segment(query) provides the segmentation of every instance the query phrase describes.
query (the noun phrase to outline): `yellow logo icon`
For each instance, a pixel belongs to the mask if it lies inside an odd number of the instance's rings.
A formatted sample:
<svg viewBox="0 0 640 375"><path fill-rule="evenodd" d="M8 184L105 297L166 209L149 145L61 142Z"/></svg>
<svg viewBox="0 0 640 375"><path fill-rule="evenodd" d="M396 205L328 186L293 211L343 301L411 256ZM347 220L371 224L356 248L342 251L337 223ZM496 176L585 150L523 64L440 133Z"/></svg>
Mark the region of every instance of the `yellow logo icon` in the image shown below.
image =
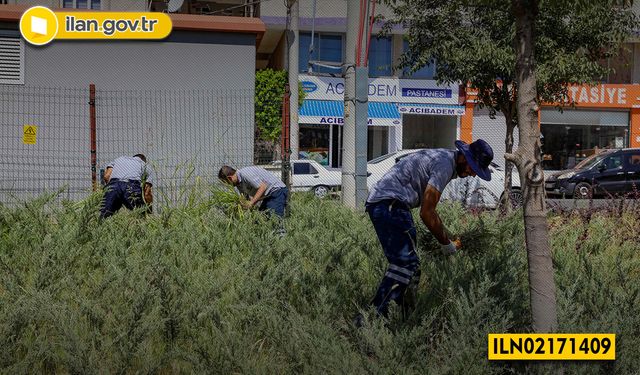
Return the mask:
<svg viewBox="0 0 640 375"><path fill-rule="evenodd" d="M42 6L34 6L25 11L22 16L19 23L20 31L24 39L31 44L39 46L47 44L54 39L58 32L58 20L54 12L47 8Z"/></svg>

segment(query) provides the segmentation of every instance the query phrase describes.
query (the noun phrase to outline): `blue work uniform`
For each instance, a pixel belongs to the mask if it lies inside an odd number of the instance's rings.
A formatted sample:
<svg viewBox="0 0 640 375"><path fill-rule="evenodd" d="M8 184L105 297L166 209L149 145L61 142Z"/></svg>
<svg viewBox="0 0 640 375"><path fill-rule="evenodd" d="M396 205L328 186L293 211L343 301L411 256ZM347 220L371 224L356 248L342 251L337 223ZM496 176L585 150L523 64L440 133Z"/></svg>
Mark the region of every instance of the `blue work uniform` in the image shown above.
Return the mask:
<svg viewBox="0 0 640 375"><path fill-rule="evenodd" d="M236 172L238 179L238 183L237 187L240 192L246 196L253 197L262 183L267 184L259 210L268 212L268 214L273 213L281 218L284 217L287 202L288 190L283 182L272 173L260 167L251 166L240 169Z"/></svg>
<svg viewBox="0 0 640 375"><path fill-rule="evenodd" d="M386 315L388 303L392 300L402 307L405 290L412 281L417 285L419 278L419 259L416 252L416 228L410 210L421 206L424 192L429 184L441 192L456 174L456 163L457 151L442 149L428 149L416 152L403 158L386 173L372 189L367 200L366 208L383 249L389 265L372 302L379 314Z"/></svg>
<svg viewBox="0 0 640 375"><path fill-rule="evenodd" d="M112 168L110 179L107 184L102 206L101 209L101 218L105 218L111 216L123 206L131 210L137 207L143 207L145 204L142 191L142 181L150 185L154 183L154 174L151 166L138 157L123 156L116 159L111 163L107 165L107 168Z"/></svg>

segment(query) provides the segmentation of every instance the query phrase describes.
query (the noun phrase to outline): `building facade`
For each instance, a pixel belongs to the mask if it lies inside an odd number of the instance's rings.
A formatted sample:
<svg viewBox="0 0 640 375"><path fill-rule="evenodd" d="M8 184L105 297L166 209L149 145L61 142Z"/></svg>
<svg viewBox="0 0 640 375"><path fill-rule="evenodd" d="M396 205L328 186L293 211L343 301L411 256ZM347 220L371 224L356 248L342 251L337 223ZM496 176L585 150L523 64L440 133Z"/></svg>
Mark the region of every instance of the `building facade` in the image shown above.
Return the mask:
<svg viewBox="0 0 640 375"><path fill-rule="evenodd" d="M18 22L27 6L0 5L0 127L0 191L7 193L29 190L37 193L67 185L74 199L84 196L91 187L90 156L90 122L95 123L97 164L98 170L118 156L144 153L157 169L157 187L171 191L178 189L190 173L208 179L212 178L215 167L225 164L244 166L253 164L254 140L254 101L256 45L264 32L264 24L257 18L223 17L172 13L173 32L166 39L159 41L55 41L43 47L32 46L19 37ZM32 144L23 143L22 130L27 124L37 130L37 141ZM95 117L91 119L90 100L95 107ZM90 84L95 88L95 96L90 98Z"/></svg>

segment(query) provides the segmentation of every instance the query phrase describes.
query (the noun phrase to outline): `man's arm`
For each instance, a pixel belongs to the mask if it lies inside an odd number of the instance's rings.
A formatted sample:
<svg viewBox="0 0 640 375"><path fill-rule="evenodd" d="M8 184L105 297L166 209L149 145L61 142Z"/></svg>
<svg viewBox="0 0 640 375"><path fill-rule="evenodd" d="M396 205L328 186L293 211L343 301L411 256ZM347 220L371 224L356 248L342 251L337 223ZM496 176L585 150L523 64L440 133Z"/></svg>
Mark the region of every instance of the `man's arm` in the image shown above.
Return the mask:
<svg viewBox="0 0 640 375"><path fill-rule="evenodd" d="M263 198L264 194L267 189L268 186L266 182L262 182L259 186L255 194L251 199L248 204L248 208L252 207L259 201Z"/></svg>
<svg viewBox="0 0 640 375"><path fill-rule="evenodd" d="M152 185L149 183L144 183L143 190L144 200L147 205L151 205L153 202L153 198Z"/></svg>
<svg viewBox="0 0 640 375"><path fill-rule="evenodd" d="M108 166L105 171L103 177L105 184L109 182L113 168L110 166Z"/></svg>
<svg viewBox="0 0 640 375"><path fill-rule="evenodd" d="M450 240L446 234L443 224L437 213L436 208L441 196L441 192L436 189L432 185L428 185L424 192L420 214L421 219L425 225L436 238L440 244L445 245L449 244Z"/></svg>

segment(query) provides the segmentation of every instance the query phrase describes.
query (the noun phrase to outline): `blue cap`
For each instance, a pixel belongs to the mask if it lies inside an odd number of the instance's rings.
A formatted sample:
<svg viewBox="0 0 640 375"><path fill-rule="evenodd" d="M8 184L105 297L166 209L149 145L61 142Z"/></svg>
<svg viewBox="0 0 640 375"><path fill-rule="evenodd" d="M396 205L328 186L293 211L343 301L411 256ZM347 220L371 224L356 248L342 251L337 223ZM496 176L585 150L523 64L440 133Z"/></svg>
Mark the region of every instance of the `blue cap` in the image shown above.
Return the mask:
<svg viewBox="0 0 640 375"><path fill-rule="evenodd" d="M487 142L482 139L479 139L469 144L461 140L454 141L457 149L463 153L471 169L482 179L487 181L491 181L491 173L489 169L489 166L494 156L492 148Z"/></svg>

